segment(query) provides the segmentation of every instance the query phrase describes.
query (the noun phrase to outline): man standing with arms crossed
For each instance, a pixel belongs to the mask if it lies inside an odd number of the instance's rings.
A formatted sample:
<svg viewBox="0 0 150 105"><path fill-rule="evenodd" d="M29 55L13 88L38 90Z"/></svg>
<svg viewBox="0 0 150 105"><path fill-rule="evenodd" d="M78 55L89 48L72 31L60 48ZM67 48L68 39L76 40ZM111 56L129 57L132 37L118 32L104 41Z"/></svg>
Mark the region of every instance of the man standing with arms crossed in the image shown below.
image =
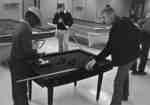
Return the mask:
<svg viewBox="0 0 150 105"><path fill-rule="evenodd" d="M73 19L71 13L69 11L65 10L65 6L64 3L58 3L57 6L57 11L54 16L53 20L53 24L56 24L57 25L57 29L58 31L56 32L56 36L58 40L59 48L59 52L63 52L68 50L69 33L69 29L72 25L73 23Z"/></svg>

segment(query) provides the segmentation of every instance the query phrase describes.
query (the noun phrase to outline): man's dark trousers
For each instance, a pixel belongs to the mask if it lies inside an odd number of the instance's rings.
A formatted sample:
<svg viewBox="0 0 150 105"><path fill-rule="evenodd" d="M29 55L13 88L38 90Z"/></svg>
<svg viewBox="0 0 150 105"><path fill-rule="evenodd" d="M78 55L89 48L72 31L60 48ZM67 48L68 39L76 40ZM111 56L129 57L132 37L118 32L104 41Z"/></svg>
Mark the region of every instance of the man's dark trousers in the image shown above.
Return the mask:
<svg viewBox="0 0 150 105"><path fill-rule="evenodd" d="M143 73L145 69L148 58L149 51L150 45L149 44L150 34L143 32L142 36L143 36L141 43L142 48L141 49L140 60L138 68L137 67L137 62L131 67L133 68L131 68L134 73L139 72L139 73Z"/></svg>
<svg viewBox="0 0 150 105"><path fill-rule="evenodd" d="M25 68L27 72L29 69L30 71L29 66L27 66L24 62L18 61L16 61L12 60L14 61L10 63L11 76L12 84L12 96L14 105L29 105L28 103L27 88L28 90L27 86L27 82L23 82L19 83L15 82L19 79L24 78L25 74L26 75L25 73ZM23 68L24 70L22 70Z"/></svg>

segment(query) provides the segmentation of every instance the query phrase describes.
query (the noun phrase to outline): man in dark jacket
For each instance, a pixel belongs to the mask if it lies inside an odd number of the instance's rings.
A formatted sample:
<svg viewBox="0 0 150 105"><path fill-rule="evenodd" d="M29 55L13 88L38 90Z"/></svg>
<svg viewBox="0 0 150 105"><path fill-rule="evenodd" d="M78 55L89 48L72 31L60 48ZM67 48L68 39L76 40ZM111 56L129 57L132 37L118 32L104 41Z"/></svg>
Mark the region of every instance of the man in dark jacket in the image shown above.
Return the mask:
<svg viewBox="0 0 150 105"><path fill-rule="evenodd" d="M28 60L29 59L37 57L37 55L36 50L33 50L32 47L32 33L31 28L29 24L25 22L20 22L20 23L16 28L16 30L14 34L13 33L12 43L12 47L10 57L10 63L9 63L11 75L12 83L12 93L14 104L15 105L30 105L28 104L27 89L27 82L17 83L15 82L20 79L26 78L33 75L33 72L31 68L31 65L27 62Z"/></svg>
<svg viewBox="0 0 150 105"><path fill-rule="evenodd" d="M58 3L57 7L57 11L54 16L53 20L53 24L56 24L57 25L57 29L58 29L56 34L58 39L59 48L59 52L67 51L68 49L69 32L69 30L70 26L71 27L73 23L73 19L71 13L69 11L65 10L65 6L64 3Z"/></svg>
<svg viewBox="0 0 150 105"><path fill-rule="evenodd" d="M110 9L104 9L102 13L104 17L104 22L109 25L112 25L112 27L109 34L110 34L109 39L106 46L102 51L100 54L99 54L93 59L88 62L86 66L87 69L90 70L92 69L96 62L98 62L104 59L110 54L112 58L112 62L114 66L118 66L118 70L114 81L114 89L111 104L109 105L121 105L121 101L123 100L127 100L129 95L129 76L128 72L130 68L135 61L139 55L139 41L137 35L135 35L133 30L128 19L122 19L117 16L112 8L108 8Z"/></svg>

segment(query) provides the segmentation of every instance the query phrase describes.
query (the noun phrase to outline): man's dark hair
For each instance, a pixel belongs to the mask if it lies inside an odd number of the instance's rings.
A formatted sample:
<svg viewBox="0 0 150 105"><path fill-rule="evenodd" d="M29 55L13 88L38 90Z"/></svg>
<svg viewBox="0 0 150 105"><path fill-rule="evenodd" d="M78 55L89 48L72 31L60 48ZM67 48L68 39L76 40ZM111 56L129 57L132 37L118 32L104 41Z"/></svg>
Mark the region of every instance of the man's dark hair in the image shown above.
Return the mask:
<svg viewBox="0 0 150 105"><path fill-rule="evenodd" d="M101 12L101 14L107 13L105 14L109 15L116 13L115 12L113 8L109 5L110 6L106 6Z"/></svg>
<svg viewBox="0 0 150 105"><path fill-rule="evenodd" d="M62 8L66 7L65 6L64 3L58 3L57 5L57 9Z"/></svg>
<svg viewBox="0 0 150 105"><path fill-rule="evenodd" d="M36 16L33 12L29 11L27 12L26 12L25 16L25 20L28 21L32 28L33 27L40 26L41 25L41 21L38 16Z"/></svg>

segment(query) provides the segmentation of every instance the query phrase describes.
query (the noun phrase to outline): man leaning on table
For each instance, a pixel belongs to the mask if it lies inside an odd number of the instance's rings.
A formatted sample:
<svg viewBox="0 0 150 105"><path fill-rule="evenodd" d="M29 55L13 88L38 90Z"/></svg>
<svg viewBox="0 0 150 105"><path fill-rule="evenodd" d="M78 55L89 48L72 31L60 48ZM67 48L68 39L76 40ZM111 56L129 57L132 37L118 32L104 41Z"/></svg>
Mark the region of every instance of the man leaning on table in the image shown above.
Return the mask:
<svg viewBox="0 0 150 105"><path fill-rule="evenodd" d="M88 62L86 66L87 70L92 70L93 66L100 61L101 61L107 57L109 55L111 55L112 59L113 66L117 66L118 68L116 76L114 81L113 92L112 100L110 104L111 105L121 105L121 102L124 100L128 100L129 92L129 76L128 72L132 65L135 61L139 55L139 43L137 35L134 34L134 32L131 36L131 30L134 30L132 26L130 21L126 18L121 18L118 16L116 14L113 8L105 8L102 12L103 20L104 18L104 23L108 25L112 25L109 35L109 39L105 47L100 54L99 54L94 58Z"/></svg>

